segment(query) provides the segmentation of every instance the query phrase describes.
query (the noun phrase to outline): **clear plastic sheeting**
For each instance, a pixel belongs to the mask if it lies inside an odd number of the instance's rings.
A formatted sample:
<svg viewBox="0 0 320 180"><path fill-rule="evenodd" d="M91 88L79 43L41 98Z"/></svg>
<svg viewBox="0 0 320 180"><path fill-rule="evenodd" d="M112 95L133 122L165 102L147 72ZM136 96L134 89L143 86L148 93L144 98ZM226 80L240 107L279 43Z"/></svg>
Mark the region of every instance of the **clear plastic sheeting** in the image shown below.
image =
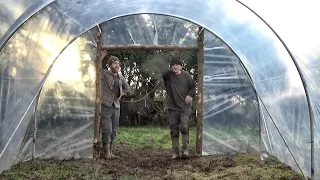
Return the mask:
<svg viewBox="0 0 320 180"><path fill-rule="evenodd" d="M221 22L229 22L224 24L224 29L234 29L234 25L238 23L245 28L246 26L246 31L241 30L242 32L238 31L241 35L234 36L230 33L223 33L219 35L233 48L241 60L251 77L256 91L273 119L277 127L284 138L296 159L307 159L306 162L311 162L310 156L302 156L301 151L311 152L310 145L310 121L307 101L301 79L295 66L291 58L285 48L269 28L259 19L250 13L239 4L238 6L225 3L223 9L226 13L228 17L232 17L235 19L220 19ZM298 166L302 169L304 174L310 176L312 170L306 168L304 164L298 161ZM297 139L293 138L296 133L300 135ZM242 14L241 18L236 14ZM290 164L289 160L286 164ZM234 10L228 10L229 8Z"/></svg>
<svg viewBox="0 0 320 180"><path fill-rule="evenodd" d="M96 35L96 31L89 31L71 44L67 48L59 57L55 63L51 72L42 89L38 103L36 114L36 132L35 137L36 141L35 148L28 151L24 157L28 159L32 157L32 152L35 157L42 158L51 158L64 159L85 157L92 156L93 138L93 124L95 104L95 72L94 61L96 57L95 45L91 38Z"/></svg>
<svg viewBox="0 0 320 180"><path fill-rule="evenodd" d="M307 88L309 95L311 106L313 121L314 143L314 159L315 165L314 169L315 173L315 177L320 177L320 124L320 90L320 82L319 78L320 74L319 70L320 66L320 52L319 55L316 55L307 59L305 57L301 59L297 56L296 55L296 59L300 67L301 67L302 73L305 78Z"/></svg>
<svg viewBox="0 0 320 180"><path fill-rule="evenodd" d="M33 103L29 105L28 109L25 110L23 116L19 119L14 119L15 121L11 123L7 121L3 121L1 132L5 132L2 135L2 139L0 139L0 170L2 170L10 168L12 164L14 164L22 161L23 159L21 152L25 150L23 150L21 145L24 141L26 139L30 139L32 138L27 136L28 128L35 114L35 107L36 103L35 98L33 102ZM7 129L11 130L12 131L7 131ZM15 108L19 108L19 105L18 107Z"/></svg>
<svg viewBox="0 0 320 180"><path fill-rule="evenodd" d="M27 9L32 3L31 0L21 0L13 1L5 0L1 0L0 3L0 19L1 23L0 28L0 37L4 37L3 36L10 27Z"/></svg>
<svg viewBox="0 0 320 180"><path fill-rule="evenodd" d="M241 65L239 60L229 47L211 33L206 31L205 33L204 74L204 126L203 130L204 135L203 150L205 154L228 153L236 153L240 152L247 153L257 153L260 151L259 122L259 116L258 101L252 85L247 74Z"/></svg>
<svg viewBox="0 0 320 180"><path fill-rule="evenodd" d="M1 86L0 90L1 108L1 138L2 144L0 148L0 152L4 152L8 151L8 147L15 146L15 148L20 148L21 144L15 141L10 137L14 136L21 135L18 139L23 139L26 131L26 127L20 125L30 121L29 117L25 115L29 110L32 103L36 98L45 80L45 77L50 73L49 68L54 59L67 44L68 38L65 36L59 36L64 31L60 31L58 26L49 26L50 30L46 31L49 28L45 22L56 15L56 17L63 15L59 12L51 13L45 12L41 14L43 16L35 16L23 25L23 27L16 32L0 53ZM11 161L6 161L6 165L11 165L16 162L14 157ZM48 33L52 30L59 31L55 34ZM40 22L44 22L42 24L43 28L38 27ZM0 158L5 154L1 153ZM59 20L53 22L58 23ZM10 145L2 145L7 143Z"/></svg>
<svg viewBox="0 0 320 180"><path fill-rule="evenodd" d="M45 158L56 158L61 159L85 157L92 155L92 144L95 92L95 73L93 60L96 58L96 39L97 29L96 27L84 34L66 48L56 61L42 89L36 113L36 142L35 149L29 148L24 148L28 152L23 152L25 159L30 159L34 150L34 157ZM196 45L197 30L200 28L194 24L180 19L167 16L157 15L148 15L134 15L112 20L102 24L101 25L103 32L122 32L115 34L104 33L108 37L104 37L102 41L104 45L113 45L128 44L140 40L142 45L151 45L159 39L163 39L174 44L189 42L189 45ZM131 24L136 24L140 32L146 32L146 30L162 32L160 37L156 34L142 37L140 33L135 34L126 27ZM159 22L170 21L171 23L164 26L156 26L150 27L145 19L151 21L158 20ZM161 60L152 58L147 65L151 67L155 61ZM138 18L142 18L146 23L137 23ZM170 39L165 39L168 34L173 34ZM124 36L130 33L136 36ZM172 32L168 31L167 29L175 30ZM108 38L112 37L112 43ZM34 131L30 131L30 137ZM108 29L111 27L115 30Z"/></svg>
<svg viewBox="0 0 320 180"><path fill-rule="evenodd" d="M50 3L54 1L52 0L16 0L12 1L8 0L2 0L0 3L0 48L6 42L21 25L23 23L27 20L35 13Z"/></svg>
<svg viewBox="0 0 320 180"><path fill-rule="evenodd" d="M1 103L1 109L5 116L2 121L5 126L9 123L17 124L22 117L24 122L28 120L21 114L17 113L13 114L14 118L10 117L9 109L19 112L26 112L37 92L42 85L41 83L53 61L68 44L82 34L100 23L117 17L142 13L154 13L174 16L188 20L204 27L209 31L213 33L228 45L239 58L243 66L252 79L251 83L269 115L270 119L266 118L265 121L274 120L274 126L269 126L268 134L273 133L276 126L286 142L298 164L293 164L291 160L279 157L285 163L293 167L298 166L306 176L310 176L311 170L307 164L311 162L311 149L310 116L305 91L301 78L293 61L280 41L270 29L252 12L236 1L216 0L208 1L186 0L173 1L165 0L133 0L105 1L95 0L89 1L67 0L57 0L36 14L23 25L0 52L2 80L1 90L3 99L10 97L18 97L19 101L18 105ZM319 123L318 80L318 70L319 52L311 50L319 46L314 45L305 54L298 51L299 47L289 43L288 47L300 53L294 53L299 66L302 70L308 88L313 111L316 155L315 160L317 165L315 170L316 174L315 178L319 178L319 157L317 153L319 149ZM116 44L120 42L130 44L156 44L167 43L172 40L164 41L154 36L162 37L159 31L148 31L155 28L146 28L145 33L134 27L139 25L143 19L141 18L128 23L126 27L127 35L123 34L124 41L115 41L109 40L110 44ZM13 71L16 91L9 91L8 80ZM13 132L12 128L7 128L2 125L4 130L4 140L8 137L6 131ZM206 51L206 61L211 61L208 55L222 52L216 52L212 51ZM251 85L242 84L249 88L247 93L236 90L247 96L254 93L249 91ZM271 155L280 156L278 150L282 148L274 148ZM158 20L154 19L150 26L161 26ZM297 42L294 35L285 39ZM243 73L239 71L234 76L240 79ZM229 71L233 71L239 67L234 65ZM245 103L250 102L255 100L248 97ZM215 81L218 77L213 72L212 77ZM256 127L250 127L249 130L253 132ZM25 133L26 129L18 129L17 130ZM23 81L18 81L20 77L27 79ZM317 39L313 35L312 40ZM214 93L214 97L219 95ZM215 118L216 114L210 118ZM304 158L304 162L299 160ZM17 147L21 146L18 142Z"/></svg>
<svg viewBox="0 0 320 180"><path fill-rule="evenodd" d="M275 125L275 121L270 117L269 113L263 105L264 104L260 101L259 100L260 105L261 129L261 137L263 141L265 150L266 151L271 155L277 157L280 161L284 163L291 164L291 167L298 172L301 172L300 167L296 164L303 164L305 169L302 170L306 171L309 169L311 164L303 158L295 158L287 147L284 141L283 142L283 137L280 133L277 126ZM301 151L299 156L296 157L305 157L305 155L310 155L307 151L307 154L305 151Z"/></svg>
<svg viewBox="0 0 320 180"><path fill-rule="evenodd" d="M320 27L313 22L317 22L320 15L318 8L320 6L320 2L316 0L306 1L296 1L284 0L280 2L275 0L262 1L248 0L240 0L263 18L275 31L288 47L295 59L300 69L306 85L310 100L312 113L314 120L313 120L315 157L314 158L315 165L314 170L316 179L320 179L320 158L319 154L320 150L320 98L319 92L320 84L319 78L320 74L319 72L320 64L320 34L319 36ZM282 13L284 8L286 8L286 14ZM289 4L291 8L287 8Z"/></svg>
<svg viewBox="0 0 320 180"><path fill-rule="evenodd" d="M103 24L102 27L103 34L102 35L102 45L122 45L126 44L145 45L179 45L192 46L197 45L197 38L198 26L190 22L181 19L170 17L166 17L158 15L146 14L142 14L144 15L127 16L120 18L115 19Z"/></svg>

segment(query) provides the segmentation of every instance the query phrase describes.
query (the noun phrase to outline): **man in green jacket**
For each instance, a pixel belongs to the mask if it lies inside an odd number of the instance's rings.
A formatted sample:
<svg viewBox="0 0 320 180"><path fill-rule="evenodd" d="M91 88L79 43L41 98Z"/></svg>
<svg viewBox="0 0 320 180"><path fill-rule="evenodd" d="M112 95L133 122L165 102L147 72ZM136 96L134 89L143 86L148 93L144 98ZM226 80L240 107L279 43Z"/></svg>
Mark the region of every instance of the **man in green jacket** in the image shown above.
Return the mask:
<svg viewBox="0 0 320 180"><path fill-rule="evenodd" d="M189 150L189 127L190 117L191 111L192 101L195 95L195 91L196 87L195 83L189 73L182 70L182 60L176 56L171 58L170 63L170 69L162 75L164 82L166 90L166 97L165 104L167 111L168 109L169 124L172 143L172 148L173 152L172 159L178 159L180 150L179 143L179 138L180 132L182 135L182 158L189 158L188 148Z"/></svg>

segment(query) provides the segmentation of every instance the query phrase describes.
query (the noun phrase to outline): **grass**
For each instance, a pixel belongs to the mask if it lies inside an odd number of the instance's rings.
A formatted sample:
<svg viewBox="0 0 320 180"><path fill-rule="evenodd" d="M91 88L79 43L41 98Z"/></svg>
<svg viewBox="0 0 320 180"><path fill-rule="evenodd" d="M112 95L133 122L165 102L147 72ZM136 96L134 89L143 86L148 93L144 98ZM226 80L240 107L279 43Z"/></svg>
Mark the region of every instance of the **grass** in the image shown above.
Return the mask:
<svg viewBox="0 0 320 180"><path fill-rule="evenodd" d="M139 154L126 156L121 159L103 163L90 159L60 161L52 160L36 160L23 163L16 165L9 171L4 172L0 175L0 179L16 180L23 179L40 179L42 180L49 179L118 179L124 180L139 179L156 180L161 179L192 179L199 180L214 179L237 180L303 180L304 178L293 171L289 168L278 162L266 162L260 161L258 157L254 155L243 154L234 156L215 156L195 158L188 160L183 160L171 161L167 158L160 158L155 156L153 151L149 153L142 149ZM133 159L127 158L134 155ZM146 157L152 155L155 157Z"/></svg>
<svg viewBox="0 0 320 180"><path fill-rule="evenodd" d="M160 127L156 127L149 126L145 127L134 127L136 128L128 127L120 127L118 132L117 139L116 139L118 143L121 143L130 145L134 147L143 147L148 146L156 148L167 149L171 149L171 147L170 130L166 128ZM190 145L195 145L196 141L196 129L194 128L190 128L189 137L190 135ZM180 138L181 140L181 135Z"/></svg>

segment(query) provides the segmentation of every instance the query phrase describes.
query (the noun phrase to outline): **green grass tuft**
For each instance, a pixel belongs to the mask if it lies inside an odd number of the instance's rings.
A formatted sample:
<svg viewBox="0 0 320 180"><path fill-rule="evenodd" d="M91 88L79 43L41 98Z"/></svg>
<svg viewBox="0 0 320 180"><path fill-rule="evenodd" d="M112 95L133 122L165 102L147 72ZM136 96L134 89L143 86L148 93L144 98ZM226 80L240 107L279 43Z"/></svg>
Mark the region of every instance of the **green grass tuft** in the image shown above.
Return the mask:
<svg viewBox="0 0 320 180"><path fill-rule="evenodd" d="M171 149L171 145L170 130L166 128L160 127L155 127L147 126L145 127L134 127L136 128L128 127L123 127L119 128L118 134L116 138L116 142L124 144L131 145L135 147L147 147L145 146L163 149ZM196 141L196 129L194 128L190 128L190 145L195 145ZM180 138L181 140L181 135Z"/></svg>

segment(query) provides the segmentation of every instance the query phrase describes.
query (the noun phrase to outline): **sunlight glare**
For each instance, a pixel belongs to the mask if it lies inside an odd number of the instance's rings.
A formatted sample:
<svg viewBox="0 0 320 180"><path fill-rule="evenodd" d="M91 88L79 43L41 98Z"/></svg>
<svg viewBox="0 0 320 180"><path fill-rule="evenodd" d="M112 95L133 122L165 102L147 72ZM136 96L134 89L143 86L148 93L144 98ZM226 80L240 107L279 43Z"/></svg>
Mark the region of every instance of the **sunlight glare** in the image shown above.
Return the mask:
<svg viewBox="0 0 320 180"><path fill-rule="evenodd" d="M72 43L59 57L56 62L55 61L54 67L50 75L52 77L51 80L54 81L61 81L65 82L70 81L75 82L79 81L81 77L80 75L81 75L79 71L80 59L79 51L74 43Z"/></svg>

